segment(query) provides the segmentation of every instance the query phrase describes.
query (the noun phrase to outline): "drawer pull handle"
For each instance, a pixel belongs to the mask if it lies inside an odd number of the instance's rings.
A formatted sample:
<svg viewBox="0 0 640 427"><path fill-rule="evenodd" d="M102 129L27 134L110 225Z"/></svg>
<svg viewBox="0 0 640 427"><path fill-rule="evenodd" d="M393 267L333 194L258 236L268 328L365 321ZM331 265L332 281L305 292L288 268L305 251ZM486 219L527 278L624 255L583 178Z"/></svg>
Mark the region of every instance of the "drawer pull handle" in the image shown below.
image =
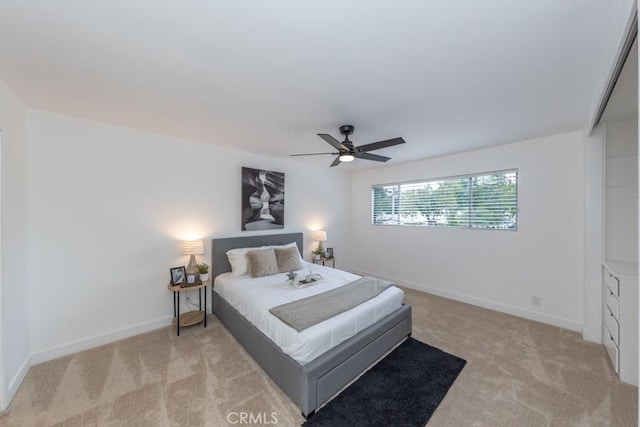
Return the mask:
<svg viewBox="0 0 640 427"><path fill-rule="evenodd" d="M610 340L613 341L614 340L612 336L610 334Z"/></svg>
<svg viewBox="0 0 640 427"><path fill-rule="evenodd" d="M611 296L613 296L614 295L612 291L610 289L609 291Z"/></svg>

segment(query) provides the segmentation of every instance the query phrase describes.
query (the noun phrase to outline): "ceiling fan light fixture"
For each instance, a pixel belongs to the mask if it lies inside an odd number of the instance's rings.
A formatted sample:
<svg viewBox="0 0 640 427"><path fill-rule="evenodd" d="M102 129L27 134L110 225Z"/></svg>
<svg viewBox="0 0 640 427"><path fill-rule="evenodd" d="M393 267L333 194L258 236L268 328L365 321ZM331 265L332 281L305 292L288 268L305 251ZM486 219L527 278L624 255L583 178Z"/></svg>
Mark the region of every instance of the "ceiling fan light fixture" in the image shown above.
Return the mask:
<svg viewBox="0 0 640 427"><path fill-rule="evenodd" d="M355 160L355 157L351 154L345 153L347 154L341 154L339 157L340 161L343 162L351 162Z"/></svg>

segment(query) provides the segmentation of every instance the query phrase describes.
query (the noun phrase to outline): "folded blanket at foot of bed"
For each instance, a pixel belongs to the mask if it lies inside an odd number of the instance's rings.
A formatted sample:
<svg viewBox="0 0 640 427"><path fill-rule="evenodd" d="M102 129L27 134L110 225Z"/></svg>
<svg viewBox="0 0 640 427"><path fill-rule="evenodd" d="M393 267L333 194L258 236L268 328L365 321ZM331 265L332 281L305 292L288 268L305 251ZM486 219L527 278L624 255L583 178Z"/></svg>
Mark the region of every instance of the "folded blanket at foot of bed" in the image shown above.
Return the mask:
<svg viewBox="0 0 640 427"><path fill-rule="evenodd" d="M298 331L301 331L361 304L378 295L393 284L387 281L370 277L363 277L341 287L316 295L272 308L269 311L285 323Z"/></svg>

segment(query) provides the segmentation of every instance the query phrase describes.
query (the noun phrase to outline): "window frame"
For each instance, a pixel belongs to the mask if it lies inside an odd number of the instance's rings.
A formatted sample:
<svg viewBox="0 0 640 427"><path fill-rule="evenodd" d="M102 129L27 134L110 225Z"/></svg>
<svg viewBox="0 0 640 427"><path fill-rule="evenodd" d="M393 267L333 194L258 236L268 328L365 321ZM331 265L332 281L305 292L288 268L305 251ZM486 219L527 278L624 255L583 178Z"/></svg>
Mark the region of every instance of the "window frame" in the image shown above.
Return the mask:
<svg viewBox="0 0 640 427"><path fill-rule="evenodd" d="M371 197L370 224L373 226L390 226L409 227L434 229L455 229L478 230L505 231L517 232L519 229L519 215L520 211L519 202L519 168L504 169L475 173L455 175L406 181L400 181L382 184L373 184L371 187ZM422 184L427 184L439 181L456 180L468 180L470 185L472 178L502 174L515 173L515 218L514 227L477 227L471 226L471 219L473 216L471 212L471 206L473 202L473 195L471 192L472 185L469 186L469 191L467 199L467 203L469 210L466 225L462 226L458 225L424 225L400 223L391 224L377 223L375 221L374 201L376 187L390 187L394 186L399 189L401 185Z"/></svg>

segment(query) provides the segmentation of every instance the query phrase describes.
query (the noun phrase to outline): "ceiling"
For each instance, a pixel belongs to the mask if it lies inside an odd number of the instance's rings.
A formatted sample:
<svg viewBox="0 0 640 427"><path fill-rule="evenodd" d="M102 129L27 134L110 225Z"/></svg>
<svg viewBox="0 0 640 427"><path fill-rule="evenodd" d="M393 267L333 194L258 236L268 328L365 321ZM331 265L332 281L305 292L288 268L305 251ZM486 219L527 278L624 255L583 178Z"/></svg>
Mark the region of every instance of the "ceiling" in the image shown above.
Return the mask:
<svg viewBox="0 0 640 427"><path fill-rule="evenodd" d="M594 101L611 42L619 2L610 0L457 0L412 0L290 1L188 0L124 1L72 0L44 2L33 0L3 0L0 4L0 76L28 106L274 156L332 150L315 133L329 133L342 141L337 128L344 123L356 126L351 138L355 146L402 135L408 144L375 151L393 158L393 163L469 150L583 128ZM360 160L331 170L350 170L381 165L375 162ZM330 166L332 156L310 156L294 160Z"/></svg>

